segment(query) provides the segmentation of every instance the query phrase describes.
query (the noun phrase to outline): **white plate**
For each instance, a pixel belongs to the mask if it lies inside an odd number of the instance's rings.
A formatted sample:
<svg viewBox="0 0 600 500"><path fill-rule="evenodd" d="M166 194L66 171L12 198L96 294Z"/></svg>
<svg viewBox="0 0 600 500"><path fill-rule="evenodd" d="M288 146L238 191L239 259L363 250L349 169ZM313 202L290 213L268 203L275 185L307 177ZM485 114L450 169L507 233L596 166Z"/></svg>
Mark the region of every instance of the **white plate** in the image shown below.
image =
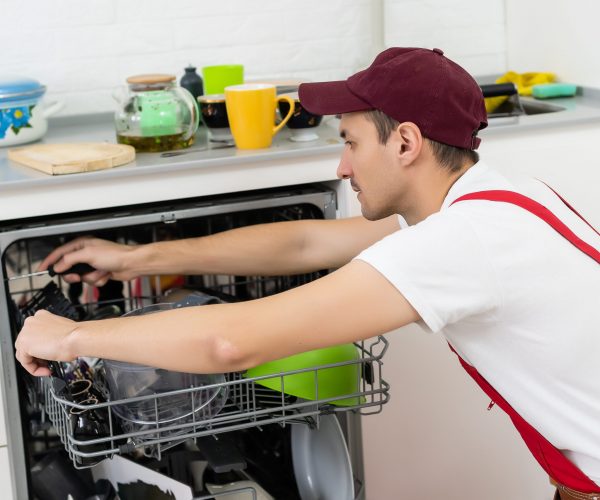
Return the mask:
<svg viewBox="0 0 600 500"><path fill-rule="evenodd" d="M293 464L295 476L302 500L345 500L354 499L354 490L353 477L350 459L340 424L334 414L320 417L319 429L312 429L307 425L296 424L292 426L291 436Z"/></svg>

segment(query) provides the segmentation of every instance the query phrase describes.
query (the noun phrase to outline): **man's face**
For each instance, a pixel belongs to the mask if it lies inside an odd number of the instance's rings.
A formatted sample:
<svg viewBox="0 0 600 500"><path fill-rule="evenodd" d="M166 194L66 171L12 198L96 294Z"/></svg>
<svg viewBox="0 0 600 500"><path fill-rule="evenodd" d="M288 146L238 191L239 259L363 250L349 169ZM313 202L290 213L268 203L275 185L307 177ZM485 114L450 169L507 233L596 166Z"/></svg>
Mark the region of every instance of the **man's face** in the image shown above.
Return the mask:
<svg viewBox="0 0 600 500"><path fill-rule="evenodd" d="M346 142L337 171L337 177L349 180L354 191L358 193L357 198L361 205L361 210L364 217L369 220L378 220L396 213L399 191L398 179L394 180L394 148L380 143L375 125L361 112L342 114L339 127L340 135Z"/></svg>

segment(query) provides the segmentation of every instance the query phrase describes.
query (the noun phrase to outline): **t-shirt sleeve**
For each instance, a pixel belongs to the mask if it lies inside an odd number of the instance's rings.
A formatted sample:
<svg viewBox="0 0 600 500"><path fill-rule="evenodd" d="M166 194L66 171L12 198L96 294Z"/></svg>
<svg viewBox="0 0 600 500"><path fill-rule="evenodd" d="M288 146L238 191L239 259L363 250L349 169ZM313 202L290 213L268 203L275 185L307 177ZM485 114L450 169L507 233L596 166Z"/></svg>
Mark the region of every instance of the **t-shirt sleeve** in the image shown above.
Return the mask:
<svg viewBox="0 0 600 500"><path fill-rule="evenodd" d="M468 222L458 214L452 214L448 211L434 214L418 224L395 232L366 249L355 258L364 261L376 269L394 285L417 311L425 324L431 331L438 332L446 326L467 317L487 312L497 307L500 301L496 279L487 253Z"/></svg>

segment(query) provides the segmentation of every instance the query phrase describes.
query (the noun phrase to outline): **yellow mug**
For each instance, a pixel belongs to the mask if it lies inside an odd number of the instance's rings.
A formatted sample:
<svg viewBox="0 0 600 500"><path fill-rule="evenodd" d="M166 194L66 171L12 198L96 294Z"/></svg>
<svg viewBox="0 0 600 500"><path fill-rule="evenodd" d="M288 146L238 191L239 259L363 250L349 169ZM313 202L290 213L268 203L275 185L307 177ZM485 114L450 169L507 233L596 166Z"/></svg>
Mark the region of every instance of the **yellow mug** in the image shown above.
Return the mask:
<svg viewBox="0 0 600 500"><path fill-rule="evenodd" d="M287 96L277 96L275 86L271 84L257 83L238 84L224 88L228 119L236 147L242 149L256 149L267 148L271 146L274 135L282 128L292 115L294 110L294 100ZM275 126L275 116L277 103L282 100L288 101L291 109L279 124Z"/></svg>

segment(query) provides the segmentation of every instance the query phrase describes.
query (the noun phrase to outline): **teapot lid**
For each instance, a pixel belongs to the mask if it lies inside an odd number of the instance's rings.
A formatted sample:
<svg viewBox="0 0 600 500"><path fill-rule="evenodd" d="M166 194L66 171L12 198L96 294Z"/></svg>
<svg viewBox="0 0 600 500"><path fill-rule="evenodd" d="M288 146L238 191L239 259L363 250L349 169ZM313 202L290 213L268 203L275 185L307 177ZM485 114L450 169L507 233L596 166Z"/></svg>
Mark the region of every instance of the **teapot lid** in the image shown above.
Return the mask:
<svg viewBox="0 0 600 500"><path fill-rule="evenodd" d="M166 74L144 74L140 75L136 75L128 77L126 81L131 84L154 85L152 84L168 83L176 80L176 77L174 75Z"/></svg>

